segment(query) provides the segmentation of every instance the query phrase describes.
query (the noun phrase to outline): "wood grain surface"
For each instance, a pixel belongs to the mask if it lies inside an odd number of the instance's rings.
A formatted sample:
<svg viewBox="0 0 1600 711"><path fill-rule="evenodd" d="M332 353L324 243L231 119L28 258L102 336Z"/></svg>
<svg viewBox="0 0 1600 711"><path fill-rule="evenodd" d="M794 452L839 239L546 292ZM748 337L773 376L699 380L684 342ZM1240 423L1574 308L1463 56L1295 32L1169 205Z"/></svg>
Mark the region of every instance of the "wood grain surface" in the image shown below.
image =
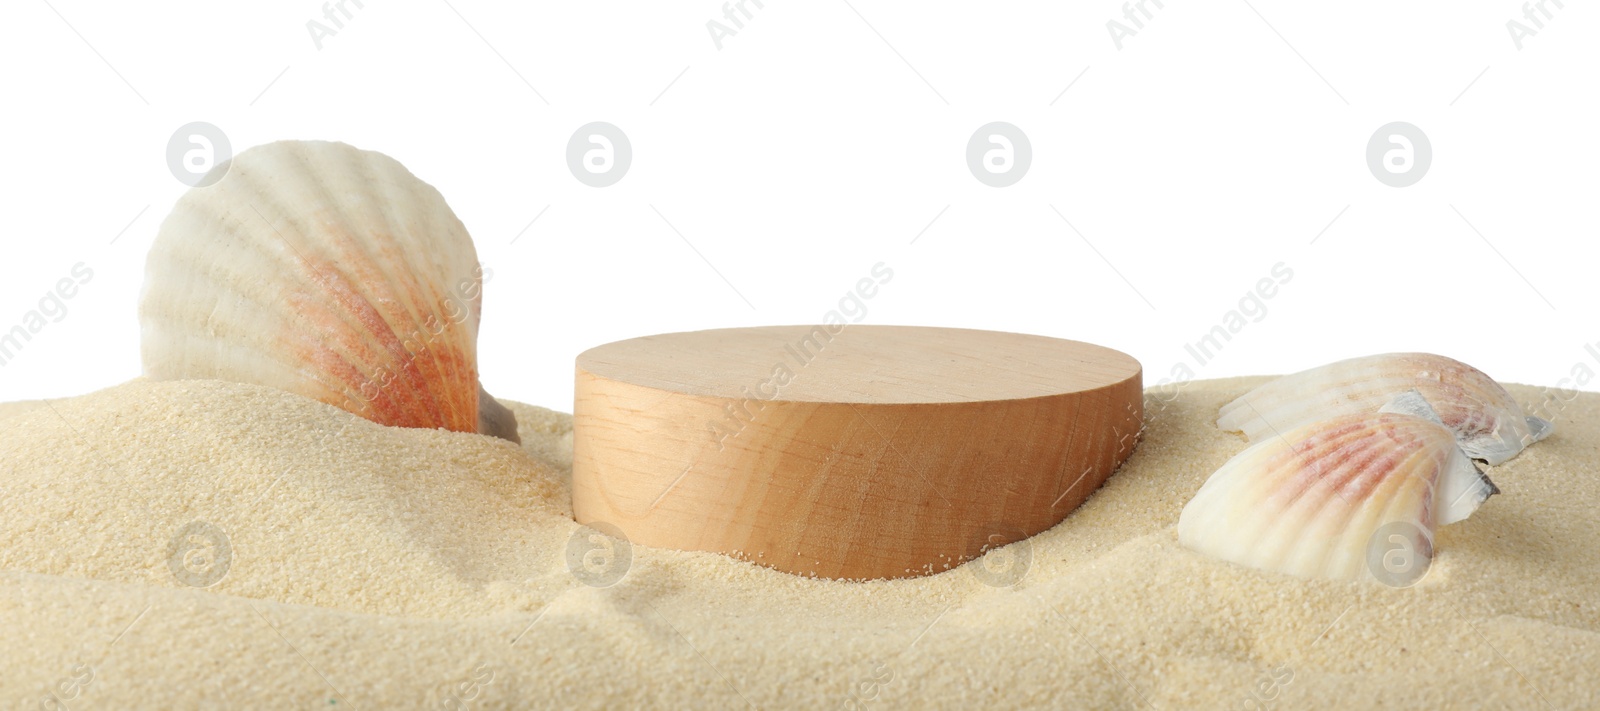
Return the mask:
<svg viewBox="0 0 1600 711"><path fill-rule="evenodd" d="M612 343L586 351L577 358L574 416L573 507L579 523L614 526L636 544L721 552L792 573L848 579L891 578L935 573L1052 526L1083 502L1133 450L1142 419L1141 367L1126 354L1092 344L1030 335L959 329L835 324L727 329L651 336Z"/></svg>

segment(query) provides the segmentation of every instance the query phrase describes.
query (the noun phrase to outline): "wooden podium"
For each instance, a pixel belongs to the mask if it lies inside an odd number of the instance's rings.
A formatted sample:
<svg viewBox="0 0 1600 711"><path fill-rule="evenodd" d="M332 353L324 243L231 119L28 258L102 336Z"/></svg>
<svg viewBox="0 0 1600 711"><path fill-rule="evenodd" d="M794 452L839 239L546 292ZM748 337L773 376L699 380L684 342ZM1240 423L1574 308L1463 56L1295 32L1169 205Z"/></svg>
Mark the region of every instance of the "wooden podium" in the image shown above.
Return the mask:
<svg viewBox="0 0 1600 711"><path fill-rule="evenodd" d="M573 509L578 523L610 523L639 545L720 552L795 574L848 579L895 578L935 573L1054 525L1084 501L1132 452L1142 420L1141 367L1132 357L1097 345L1039 336L961 329L837 324L729 329L647 336L599 346L577 357L574 415Z"/></svg>

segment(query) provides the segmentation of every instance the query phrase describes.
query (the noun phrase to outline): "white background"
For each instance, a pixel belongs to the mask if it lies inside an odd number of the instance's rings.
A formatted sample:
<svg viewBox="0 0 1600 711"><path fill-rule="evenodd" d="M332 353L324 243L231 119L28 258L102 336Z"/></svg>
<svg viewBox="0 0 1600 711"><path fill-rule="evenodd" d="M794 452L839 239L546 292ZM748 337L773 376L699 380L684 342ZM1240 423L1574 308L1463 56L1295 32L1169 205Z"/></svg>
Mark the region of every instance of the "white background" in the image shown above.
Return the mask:
<svg viewBox="0 0 1600 711"><path fill-rule="evenodd" d="M318 50L306 22L324 19L321 3L13 1L0 12L0 96L4 102L0 186L8 226L0 276L0 329L10 330L80 260L96 276L0 373L0 400L76 395L138 375L137 303L146 249L183 186L167 170L165 148L175 129L194 120L217 124L237 150L282 138L336 139L390 154L442 191L475 237L480 258L490 270L479 351L487 388L504 397L569 410L574 355L602 342L657 332L819 320L878 260L895 270L863 322L959 326L1028 332L1099 342L1136 355L1153 385L1181 362L1201 378L1289 371L1360 353L1417 349L1452 354L1503 380L1557 386L1579 364L1600 371L1583 346L1600 340L1600 287L1597 283L1597 6L1570 0L1517 48L1505 23L1523 18L1519 2L1301 4L1281 0L1169 1L1117 49L1106 22L1123 19L1122 3L939 3L769 0L718 50L705 23L723 18L720 3L492 3L485 0L369 0ZM570 174L563 153L576 127L610 121L630 136L634 164L616 186L588 188ZM1380 184L1365 164L1367 139L1392 120L1417 124L1432 141L1433 162L1420 183L1402 189ZM1016 124L1032 141L1032 168L1010 188L981 185L964 162L967 139L992 120ZM1201 366L1186 351L1281 260L1295 276L1216 357Z"/></svg>

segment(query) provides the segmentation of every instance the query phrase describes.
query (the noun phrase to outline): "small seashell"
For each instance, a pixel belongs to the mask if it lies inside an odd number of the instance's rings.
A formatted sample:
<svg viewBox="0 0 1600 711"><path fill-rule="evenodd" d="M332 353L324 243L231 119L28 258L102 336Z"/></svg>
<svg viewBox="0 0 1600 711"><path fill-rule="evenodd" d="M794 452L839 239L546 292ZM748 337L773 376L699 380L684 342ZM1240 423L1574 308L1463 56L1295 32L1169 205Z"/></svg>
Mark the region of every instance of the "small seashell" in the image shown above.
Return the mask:
<svg viewBox="0 0 1600 711"><path fill-rule="evenodd" d="M1195 551L1251 567L1305 577L1354 580L1373 573L1367 554L1379 529L1411 531L1413 549L1430 559L1435 527L1463 520L1497 490L1460 448L1451 431L1433 419L1427 404L1413 391L1380 412L1342 415L1291 430L1253 445L1215 471L1181 513L1177 528L1181 544Z"/></svg>
<svg viewBox="0 0 1600 711"><path fill-rule="evenodd" d="M1553 426L1543 419L1525 416L1520 406L1503 387L1480 370L1447 357L1423 353L1393 353L1344 360L1269 381L1221 408L1217 425L1225 431L1242 431L1251 442L1260 442L1268 437L1337 415L1374 412L1397 395L1415 388L1433 407L1446 427L1453 431L1468 456L1496 465L1512 458L1528 445L1548 436Z"/></svg>
<svg viewBox="0 0 1600 711"><path fill-rule="evenodd" d="M439 193L391 158L338 143L286 141L256 147L234 157L220 182L186 192L162 225L149 254L140 312L144 372L152 379L210 378L272 386L304 395L386 425L484 432L517 442L515 417L480 389L476 360L476 341L481 309L481 273L470 236Z"/></svg>

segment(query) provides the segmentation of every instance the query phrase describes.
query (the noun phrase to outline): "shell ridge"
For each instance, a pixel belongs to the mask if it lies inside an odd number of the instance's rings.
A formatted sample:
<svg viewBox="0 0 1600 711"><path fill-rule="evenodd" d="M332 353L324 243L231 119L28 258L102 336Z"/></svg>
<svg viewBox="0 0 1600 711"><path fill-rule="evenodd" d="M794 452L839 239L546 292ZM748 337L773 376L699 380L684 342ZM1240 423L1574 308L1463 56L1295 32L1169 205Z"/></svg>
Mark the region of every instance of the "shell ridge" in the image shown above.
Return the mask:
<svg viewBox="0 0 1600 711"><path fill-rule="evenodd" d="M457 308L441 302L450 287L476 277L477 262L469 234L436 190L387 157L334 142L279 142L246 150L230 160L227 176L210 186L192 189L178 200L151 246L140 296L141 350L146 375L158 379L210 377L272 386L307 396L381 423L479 432L482 417L475 342L481 306L481 290ZM506 430L508 440L516 435L508 417L500 417Z"/></svg>
<svg viewBox="0 0 1600 711"><path fill-rule="evenodd" d="M1380 487L1393 462L1403 452L1378 448L1374 433L1367 427L1351 427L1342 431L1337 444L1309 453L1300 470L1310 468L1315 478L1316 495L1302 497L1304 502L1293 508L1286 507L1273 530L1276 534L1284 528L1299 524L1313 530L1336 526L1344 529L1361 510L1364 491ZM1284 565L1283 556L1297 553L1304 556L1307 551L1295 551L1293 537L1279 534L1277 538L1280 542L1263 562L1270 566ZM1317 561L1317 570L1326 566L1335 541L1317 538L1314 555L1308 557ZM1350 488L1364 478L1373 480L1362 491L1350 492ZM1343 425L1362 424L1362 418L1343 418ZM1310 569L1301 571L1308 575L1316 573ZM1315 431L1313 426L1301 431Z"/></svg>
<svg viewBox="0 0 1600 711"><path fill-rule="evenodd" d="M372 214L353 215L351 200L327 200L317 209L331 211L333 219L318 231L331 237L336 224L338 232L352 232L351 239L330 239L327 247L336 247L327 256L330 269L338 283L323 282L330 292L337 291L352 306L358 327L366 333L368 343L380 351L385 372L392 375L387 381L374 383L378 390L396 389L390 394L403 410L395 415L405 421L425 421L425 413L439 411L440 403L429 383L430 379L415 366L414 359L403 356L404 342L396 332L396 320L415 321L404 296L413 291L394 285L394 270L382 268L384 261L372 252L376 236L370 225ZM294 151L296 166L319 195L334 195L333 180L341 178L349 182L351 166L372 164L370 153L344 145L349 154L344 160L328 160L326 165L314 165L306 150ZM392 222L387 210L373 208L372 212L387 224ZM369 186L384 186L384 181L377 180L364 183ZM447 423L459 422L459 418L447 415ZM398 236L391 231L387 235L392 239Z"/></svg>
<svg viewBox="0 0 1600 711"><path fill-rule="evenodd" d="M265 325L283 333L306 333L269 304L256 286L259 282L255 275L240 271L222 260L203 264L170 248L170 240L158 240L160 247L152 251L146 268L151 281L182 279L182 292L187 298L211 304L211 311L203 317L206 339L216 349L231 333ZM267 256L284 269L296 269L304 257L260 211L256 210L229 223L229 217L202 200L183 200L168 219L191 218L205 224L206 218L215 219L224 234L257 234L259 239L240 239L257 255ZM219 317L228 290L235 294L234 309L249 305L248 313L257 319L268 319L270 323L254 323ZM157 325L168 330L177 330L173 311L145 309L147 325ZM254 184L254 170L237 170L229 177L238 179L228 187L233 190L239 184ZM217 368L204 375L237 378L243 374ZM262 250L261 244L279 242L275 250ZM342 343L337 351L354 365ZM146 344L159 343L158 339L146 339ZM304 368L289 368L295 372L304 373ZM311 303L314 309L323 309L319 304ZM220 365L231 359L218 359Z"/></svg>
<svg viewBox="0 0 1600 711"><path fill-rule="evenodd" d="M1414 389L1429 402L1443 423L1453 431L1468 452L1496 465L1514 456L1530 441L1532 425L1504 387L1473 366L1442 356L1423 353L1389 353L1343 360L1276 378L1224 405L1219 411L1218 427L1243 432L1251 443L1263 438L1268 427L1280 431L1341 414L1364 412L1379 408L1402 391Z"/></svg>
<svg viewBox="0 0 1600 711"><path fill-rule="evenodd" d="M357 166L359 180L377 191L386 204L439 204L445 210L424 212L427 222L420 226L399 223L386 211L379 211L385 232L401 250L394 256L408 267L402 274L387 269L379 271L394 294L410 294L411 298L395 300L409 321L401 343L404 356L396 353L419 384L435 383L441 386L438 392L430 393L436 405L446 413L446 419L454 423L477 422L479 410L476 388L468 395L452 397L444 385L454 385L460 390L477 382L476 370L462 371L457 359L442 351L449 342L448 332L457 325L437 311L436 303L441 298L437 292L426 289L424 283L446 282L457 277L435 260L419 262L419 258L431 252L440 240L432 226L447 212L456 226L460 224L438 191L392 159L377 153L362 151L363 159ZM376 172L379 165L403 177L403 181L387 180ZM466 355L475 359L475 335L460 339L462 346L474 346ZM370 262L382 263L371 254L368 244L358 244ZM460 231L465 251L474 252L464 228ZM416 279L418 272L434 277L428 280ZM416 338L417 350L406 345ZM439 333L432 333L435 325L441 326Z"/></svg>
<svg viewBox="0 0 1600 711"><path fill-rule="evenodd" d="M203 319L204 333L184 336L191 345L180 351L195 352L194 343L204 344L200 350L217 353L216 365L198 374L206 377L224 379L239 379L249 374L221 365L250 359L265 360L280 366L281 371L316 382L323 389L353 398L350 379L328 379L304 367L304 357L286 357L280 352L251 350L237 346L232 339L248 333L257 319L270 319L279 332L293 337L294 355L306 353L318 346L325 347L342 360L345 367L359 371L360 360L351 357L349 345L342 339L291 323L281 318L282 312L263 299L258 291L235 290L230 319L218 316L225 302L215 295L222 291L220 278L211 278L219 268L206 267L189 260L169 259L161 264L161 278L172 279L175 273L193 274L196 278L185 280L185 293L198 301L209 301L212 310ZM146 310L144 328L146 345L162 342L166 332L181 333L183 323L168 311L154 312ZM319 314L330 313L317 300L303 297L295 301L295 311L318 321ZM230 283L247 284L253 281L246 275L229 270L223 270ZM153 263L159 258L152 255Z"/></svg>
<svg viewBox="0 0 1600 711"><path fill-rule="evenodd" d="M315 223L299 217L278 199L270 203L274 216L270 218L252 205L252 209L282 244L282 254L289 262L289 277L302 286L286 295L295 302L295 313L315 317L296 322L285 330L292 331L308 322L312 325L304 329L320 344L338 343L340 347L334 350L352 365L358 361L365 365L353 367L362 377L360 382L345 381L348 390L365 399L383 424L398 424L406 419L403 413L417 410L417 394L412 389L392 390L384 383L383 373L392 372L392 362L380 362L371 357L376 336L371 327L370 301L349 286L349 278L316 235L323 231ZM296 148L290 152L294 159L290 164L302 183L318 185L321 196L330 193L301 151ZM302 198L305 203L314 205L312 212L333 209L320 199ZM288 223L289 235L275 225L272 219L283 219ZM369 384L377 386L374 390L385 397L369 396L366 391ZM241 177L252 175L253 171L241 171ZM299 237L300 245L291 235Z"/></svg>
<svg viewBox="0 0 1600 711"><path fill-rule="evenodd" d="M292 250L285 250L286 242L266 251L258 248L271 240L262 232L258 222L268 230L276 232L276 227L260 213L249 199L237 197L242 194L260 193L254 170L245 165L229 172L228 177L207 189L215 192L208 194L191 191L183 196L163 224L147 263L146 299L141 305L141 313L147 321L156 319L170 327L180 324L173 310L153 308L149 286L162 284L171 279L188 277L176 292L188 299L203 285L249 285L257 281L254 275L233 271L224 260L212 259L202 263L199 258L218 250L213 243L231 235L244 235L245 239L229 239L288 268L292 267ZM193 249L180 254L173 239L162 239L163 235L186 228L203 233L200 248L208 251L202 255L195 255ZM227 324L214 316L224 302L214 298L211 302L211 312L203 320L205 333L213 336ZM220 200L207 200L203 197L242 200L252 208L250 214L236 214ZM278 319L280 328L288 325L286 319ZM146 340L145 347L161 342Z"/></svg>
<svg viewBox="0 0 1600 711"><path fill-rule="evenodd" d="M1300 576L1349 580L1373 576L1387 580L1380 570L1368 571L1370 546L1383 525L1402 521L1415 529L1405 534L1420 555L1431 556L1435 527L1452 521L1452 505L1444 494L1460 494L1476 508L1481 486L1477 471L1461 451L1451 430L1426 417L1426 400L1414 395L1410 404L1385 409L1411 409L1407 412L1374 412L1336 416L1296 428L1272 440L1258 442L1225 463L1205 483L1181 513L1178 524L1179 541L1185 547L1238 564Z"/></svg>
<svg viewBox="0 0 1600 711"><path fill-rule="evenodd" d="M411 268L407 273L413 275L425 265L435 277L435 284L443 281L447 294L426 293L421 283L408 284L421 298L409 300L415 334L426 341L411 357L412 361L426 359L420 367L433 375L432 382L477 383L477 373L449 354L443 353L435 344L449 343L444 333L462 324L439 311L453 286L452 280L465 278L452 272L451 265L431 262L420 265L415 262L416 250L408 250L404 257ZM476 264L475 249L471 248L470 237L439 192L397 163L394 168L410 178L409 184L403 185L396 181L377 180L373 170L381 157L363 163L363 178L376 185L387 202L410 201L437 203L446 209L426 212L427 222L419 226L397 224L390 215L385 214L384 223L397 242L423 248L422 254L428 253L441 234L461 234L461 242L472 256L471 263ZM474 389L469 397L443 398L452 420L476 422L482 408ZM475 360L476 327L474 323L460 341L470 360ZM447 217L456 229L439 229L438 221ZM396 189L407 189L422 196L412 194L396 195ZM435 336L430 332L436 323L443 329ZM463 321L476 318L476 313L466 315ZM391 280L397 275L386 274Z"/></svg>

